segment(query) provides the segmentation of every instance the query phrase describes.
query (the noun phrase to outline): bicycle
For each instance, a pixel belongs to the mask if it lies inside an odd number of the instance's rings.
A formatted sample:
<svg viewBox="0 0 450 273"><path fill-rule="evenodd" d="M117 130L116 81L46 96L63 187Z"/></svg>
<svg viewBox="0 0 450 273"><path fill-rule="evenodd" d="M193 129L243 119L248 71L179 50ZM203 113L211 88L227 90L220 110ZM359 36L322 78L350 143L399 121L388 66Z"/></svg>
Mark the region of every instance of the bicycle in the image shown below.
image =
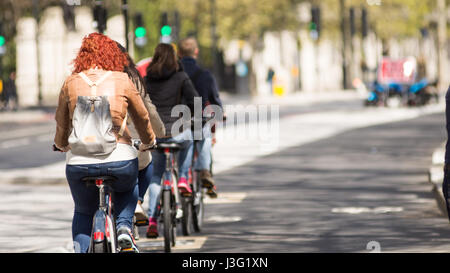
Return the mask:
<svg viewBox="0 0 450 273"><path fill-rule="evenodd" d="M171 252L171 248L176 245L176 234L177 224L184 214L183 208L185 204L184 197L179 193L178 186L178 180L177 163L174 155L181 147L176 143L159 143L152 149L162 150L164 153L166 158L165 169L161 181L161 189L159 205L157 208L157 213L160 217L160 222L163 222L164 246L164 251L168 253ZM140 141L135 139L132 144L136 147L139 147Z"/></svg>
<svg viewBox="0 0 450 273"><path fill-rule="evenodd" d="M202 229L205 210L204 203L204 197L207 193L207 189L204 187L202 182L200 178L200 172L194 169L194 167L198 158L197 143L199 140L194 140L194 149L192 163L189 172L189 182L191 186L192 190L192 197L190 201L190 205L187 211L190 214L184 219L183 226L183 235L190 235L192 229L196 232L201 232L201 228ZM213 116L202 117L202 130L207 123L214 118L214 114ZM194 132L195 128L194 127L195 119L192 119L192 131ZM213 163L211 154L210 172L212 175L212 165Z"/></svg>
<svg viewBox="0 0 450 273"><path fill-rule="evenodd" d="M117 232L115 224L115 220L113 206L113 193L111 185L117 181L117 178L113 176L94 176L90 177L88 176L83 178L81 180L89 186L95 185L99 191L99 203L98 208L94 215L91 236L91 241L88 249L88 253L97 253L138 252L131 248L118 249ZM54 145L53 146L53 151L62 151ZM135 230L134 226L132 230Z"/></svg>
<svg viewBox="0 0 450 273"><path fill-rule="evenodd" d="M192 163L191 167L189 171L189 182L191 186L192 190L192 196L188 206L189 206L188 212L189 214L184 221L183 226L183 231L184 235L190 235L193 228L194 232L201 232L202 227L203 223L204 213L204 197L206 193L206 188L202 187L202 183L200 179L199 171L194 170L198 154L195 148L195 140L194 142L194 150Z"/></svg>

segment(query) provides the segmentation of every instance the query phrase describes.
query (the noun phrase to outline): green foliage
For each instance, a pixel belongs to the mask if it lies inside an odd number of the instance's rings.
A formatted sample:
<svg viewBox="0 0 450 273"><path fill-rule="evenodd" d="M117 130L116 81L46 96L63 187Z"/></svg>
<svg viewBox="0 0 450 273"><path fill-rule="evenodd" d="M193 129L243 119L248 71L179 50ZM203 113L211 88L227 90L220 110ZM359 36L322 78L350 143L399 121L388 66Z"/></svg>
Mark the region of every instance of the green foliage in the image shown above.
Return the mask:
<svg viewBox="0 0 450 273"><path fill-rule="evenodd" d="M392 37L400 38L420 35L420 28L429 26L431 22L430 19L431 18L430 14L435 10L436 4L436 0L379 0L380 5L369 5L367 0L345 0L347 8L352 6L356 8L364 7L368 10L370 25L379 38L388 39ZM333 0L323 0L324 4Z"/></svg>

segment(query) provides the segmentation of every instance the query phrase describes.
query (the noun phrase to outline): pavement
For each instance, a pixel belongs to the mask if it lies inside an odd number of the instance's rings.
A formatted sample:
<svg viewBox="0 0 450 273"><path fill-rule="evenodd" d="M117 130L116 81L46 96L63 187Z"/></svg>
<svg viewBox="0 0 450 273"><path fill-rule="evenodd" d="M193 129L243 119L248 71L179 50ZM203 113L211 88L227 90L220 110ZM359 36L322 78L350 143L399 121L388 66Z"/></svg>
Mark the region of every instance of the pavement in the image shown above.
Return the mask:
<svg viewBox="0 0 450 273"><path fill-rule="evenodd" d="M281 97L252 97L241 95L231 95L227 93L221 93L223 103L229 114L249 105L274 105L283 107L296 106L304 106L335 101L351 101L362 99L361 94L351 91L335 91L337 92L319 93L296 93ZM65 172L65 161L58 162L41 166L28 168L17 168L0 171L0 180L2 184L38 184L51 185L55 184L66 183ZM55 107L33 107L35 108L24 109L14 112L0 112L0 124L25 124L31 126L23 129L25 134L28 130L42 130L48 132L54 132L54 127L50 126L40 126L34 129L33 124L37 124L54 120ZM215 171L220 172L226 170L235 166L238 162L243 163L242 159L235 156L225 157L219 152L215 152L218 158L225 159L215 166ZM223 129L218 129L218 135L219 143L216 147L216 150L225 151L229 150L229 146L221 142ZM258 151L251 152L245 155L245 159L250 160L260 155ZM234 124L229 124L227 131L235 132L242 129L242 126L234 126ZM10 140L2 142L1 146L10 145L21 145ZM15 135L20 136L22 132L18 132L14 131ZM51 137L47 134L46 138ZM269 151L273 151L272 147ZM244 150L247 153L248 149ZM221 163L228 162L225 164Z"/></svg>
<svg viewBox="0 0 450 273"><path fill-rule="evenodd" d="M251 161L259 157L270 154L282 149L315 141L335 135L346 130L409 119L428 114L442 112L445 108L443 104L433 104L418 108L366 108L362 106L362 100L366 95L353 91L335 91L337 92L296 93L280 97L265 96L261 97L236 96L225 93L221 95L227 116L237 116L241 113L251 111L253 107L259 111L274 111L273 119L269 117L266 121L235 123L231 118L224 126L217 129L216 135L218 142L214 148L214 172L219 173ZM0 180L2 184L41 184L48 185L66 183L65 174L65 161L54 163L37 167L5 170L0 171ZM0 112L0 123L32 123L54 120L54 107L43 108L27 109L16 112ZM313 107L322 103L360 101L361 101L360 109L327 110L315 112L287 114L281 117L277 115L278 109L286 107ZM316 125L328 124L318 130ZM293 127L297 133L292 133Z"/></svg>
<svg viewBox="0 0 450 273"><path fill-rule="evenodd" d="M307 143L312 146L309 152L312 160L321 146L316 144L353 129L369 127L374 125L387 124L398 121L411 120L434 113L442 114L446 106L441 103L418 108L369 108L363 107L361 94L354 92L331 92L314 95L306 93L295 94L284 97L273 97L250 98L243 96L232 96L222 95L224 105L230 105L230 113L238 114L241 110L232 107L239 105L244 106L257 106L265 105L278 107L283 110L287 107L310 109L306 112L280 111L281 115L274 123L268 122L262 122L227 124L225 128L218 128L217 135L218 142L214 148L214 171L215 175L226 177L230 171L239 171L239 166L244 166L258 159L260 164L271 157L266 157L281 151L288 151L297 147L302 147L301 151ZM50 187L55 184L65 185L64 161L38 167L4 170L0 170L0 183L9 191L26 200L34 200L36 193L27 189L35 185L51 190L55 197L62 195L67 196L64 200L56 198L41 198L35 209L49 214L48 219L55 218L61 225L54 228L65 231L70 229L70 222L62 220L47 211L59 202L61 209L60 213L66 213L65 218L71 219L70 210L66 208L72 206L67 187ZM225 188L221 191L221 197L217 200L207 200L211 204L208 209L213 206L218 206L217 213L209 213L206 221L214 233L216 228L227 223L238 222L248 217L234 213L240 211L233 207L232 212L224 214L219 204L228 204L237 208L238 204L251 201L254 197L253 193L236 188ZM52 120L54 117L51 109L27 109L16 113L0 113L0 123L7 124L15 123L30 124ZM55 245L64 240L65 245L51 250L47 249L42 251L49 252L70 251L72 244L64 232L61 238L55 238ZM184 243L204 248L205 237L198 237ZM337 100L341 102L340 107L330 107L326 104ZM8 221L20 223L20 216L9 216ZM258 178L253 171L248 177L243 179L253 180L257 183ZM269 132L265 138L261 138L261 134L252 135L252 132L262 132ZM9 211L11 200L4 201L4 208ZM149 248L155 247L152 243L141 240L144 245ZM271 162L267 168L256 170L262 174L272 166ZM48 229L55 224L51 223L44 227ZM323 164L321 160L317 158L317 164ZM36 218L36 224L43 219ZM23 232L27 234L26 227ZM34 252L41 250L28 250ZM305 162L310 161L305 157ZM256 238L261 239L265 236Z"/></svg>

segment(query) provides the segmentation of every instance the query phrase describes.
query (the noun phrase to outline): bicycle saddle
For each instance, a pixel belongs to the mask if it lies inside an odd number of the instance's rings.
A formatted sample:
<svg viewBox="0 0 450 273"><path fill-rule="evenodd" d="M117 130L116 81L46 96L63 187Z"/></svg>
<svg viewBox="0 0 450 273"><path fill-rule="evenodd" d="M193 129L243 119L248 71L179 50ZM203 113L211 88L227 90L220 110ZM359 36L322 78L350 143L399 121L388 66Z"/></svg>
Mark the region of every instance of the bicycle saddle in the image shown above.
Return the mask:
<svg viewBox="0 0 450 273"><path fill-rule="evenodd" d="M82 181L86 183L93 184L97 183L96 182L96 180L103 180L103 183L113 183L117 181L117 178L113 176L92 176L90 177L86 177L82 178Z"/></svg>

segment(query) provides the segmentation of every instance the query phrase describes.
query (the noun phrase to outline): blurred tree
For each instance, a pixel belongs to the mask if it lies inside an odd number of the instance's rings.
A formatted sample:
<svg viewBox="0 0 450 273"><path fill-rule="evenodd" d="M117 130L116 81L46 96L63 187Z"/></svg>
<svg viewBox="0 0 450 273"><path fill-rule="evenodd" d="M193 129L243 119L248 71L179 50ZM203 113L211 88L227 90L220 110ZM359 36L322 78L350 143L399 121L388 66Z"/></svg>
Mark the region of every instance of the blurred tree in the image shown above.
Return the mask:
<svg viewBox="0 0 450 273"><path fill-rule="evenodd" d="M369 24L378 37L382 39L388 39L393 37L400 38L415 36L418 37L420 34L420 29L425 26L429 26L429 16L436 7L436 0L398 0L380 1L380 5L373 4L369 5L367 0L347 0L346 3L347 7L364 7L367 9L369 16ZM334 1L332 0L326 0L324 2Z"/></svg>

